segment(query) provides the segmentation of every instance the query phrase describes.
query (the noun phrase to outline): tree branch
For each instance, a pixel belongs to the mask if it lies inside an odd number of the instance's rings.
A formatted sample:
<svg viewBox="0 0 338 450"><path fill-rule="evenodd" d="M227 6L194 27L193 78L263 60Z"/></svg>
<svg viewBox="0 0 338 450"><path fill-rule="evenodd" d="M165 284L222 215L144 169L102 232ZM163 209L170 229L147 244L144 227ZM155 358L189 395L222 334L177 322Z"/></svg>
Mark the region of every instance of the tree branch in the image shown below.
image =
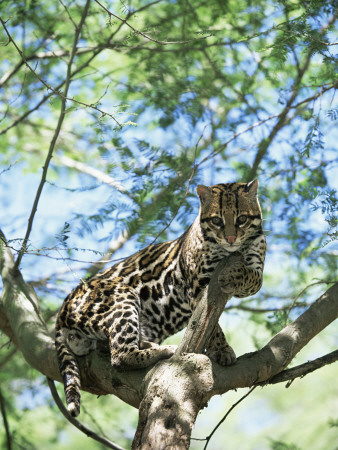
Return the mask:
<svg viewBox="0 0 338 450"><path fill-rule="evenodd" d="M124 188L122 184L103 172L80 161L77 161L64 155L60 156L57 156L56 161L58 163L69 168L74 169L80 172L88 175L96 179L102 183L106 184L116 189L122 193L128 195L128 191Z"/></svg>
<svg viewBox="0 0 338 450"><path fill-rule="evenodd" d="M298 71L298 75L294 83L292 88L292 92L283 110L280 114L277 122L270 133L268 137L262 140L260 144L253 163L251 169L248 174L248 180L255 178L260 164L262 160L266 154L270 145L279 132L287 123L287 118L289 111L293 108L293 104L296 99L300 89L302 80L304 76L310 65L311 59L313 55L313 51L311 47L310 47L303 65L303 67L299 67ZM321 28L322 35L325 31L335 19L335 15L329 19L328 24ZM299 102L298 106L304 102Z"/></svg>
<svg viewBox="0 0 338 450"><path fill-rule="evenodd" d="M20 272L14 269L15 265L13 256L6 243L5 237L0 229L0 272L4 286L2 300L2 306L0 310L0 328L6 332L20 350L28 364L49 378L58 381L62 381L58 366L54 340L49 334L41 313L37 297L32 287L25 283ZM91 358L79 358L79 364L81 368L82 389L95 394L105 395L113 393L131 405L137 407L141 398L141 388L144 371L131 371L126 374L119 374L112 369L109 356L98 353L93 353Z"/></svg>
<svg viewBox="0 0 338 450"><path fill-rule="evenodd" d="M236 402L229 408L227 412L223 417L217 424L209 435L205 438L206 442L205 447L204 445L204 450L206 450L210 441L212 437L220 426L227 418L229 415L235 408L239 404L244 400L255 390L257 386L254 386Z"/></svg>
<svg viewBox="0 0 338 450"><path fill-rule="evenodd" d="M52 139L49 148L43 169L42 175L34 201L30 216L28 222L28 227L20 250L15 265L15 269L19 268L23 255L27 247L27 245L32 228L33 222L39 201L46 179L50 161L65 117L66 109L66 99L71 81L71 67L75 56L77 43L79 39L84 22L89 10L90 0L87 0L81 16L80 22L76 30L71 53L67 67L67 73L66 75L64 93L61 102L61 109L57 125ZM17 49L18 49L16 45L8 32L3 20L0 17L0 20L7 34ZM19 51L21 56L25 60L21 51Z"/></svg>
<svg viewBox="0 0 338 450"><path fill-rule="evenodd" d="M71 73L67 70L67 75L65 85L64 93L62 93L56 89L55 89L42 79L30 65L19 48L10 34L6 26L4 21L0 17L0 21L9 39L9 42L12 42L14 46L22 58L24 63L37 79L50 91L62 99L62 106L68 100L85 107L89 107L99 112L104 116L107 115L114 120L121 130L122 126L115 117L114 114L109 113L102 110L93 104L88 104L67 96L69 85L68 80L70 81L71 77ZM76 54L76 47L79 36L78 31L79 33L82 26L81 23L76 29L77 31L72 51L71 50L70 60L67 67L70 67L74 58Z"/></svg>
<svg viewBox="0 0 338 450"><path fill-rule="evenodd" d="M0 408L6 434L6 444L7 450L11 450L12 448L12 440L8 423L6 410L4 396L3 398L2 392L0 387Z"/></svg>
<svg viewBox="0 0 338 450"><path fill-rule="evenodd" d="M19 350L15 347L8 352L8 353L0 362L0 371L3 370L3 369L6 365L13 357L17 352ZM2 329L0 325L0 330Z"/></svg>
<svg viewBox="0 0 338 450"><path fill-rule="evenodd" d="M335 351L311 361L283 371L279 373L260 385L272 384L276 384L282 382L289 381L286 386L286 388L290 386L294 379L304 376L326 365L331 364L338 361L338 350Z"/></svg>
<svg viewBox="0 0 338 450"><path fill-rule="evenodd" d="M70 51L65 49L60 50L49 51L34 53L30 55L25 57L25 61L28 62L32 60L40 60L54 58L62 58L70 55ZM0 89L20 70L25 63L21 55L21 61L11 70L4 74L0 80ZM102 46L95 46L97 47L81 48L76 49L76 56L95 51L96 49Z"/></svg>
<svg viewBox="0 0 338 450"><path fill-rule="evenodd" d="M31 114L42 106L42 105L55 93L51 91L42 98L34 107L29 109L23 114L4 129L0 131L0 135L5 134L12 128L16 126L27 118ZM85 68L88 67L91 62L107 47L114 37L117 32L119 31L120 27L118 27L111 35L107 41L107 45L99 46L94 49L92 54L83 64L76 68L71 74L71 79L72 79ZM60 83L54 89L57 93L65 85L66 79ZM137 11L135 11L130 14L133 14Z"/></svg>
<svg viewBox="0 0 338 450"><path fill-rule="evenodd" d="M53 398L56 404L61 412L68 421L74 426L89 437L99 442L105 446L114 450L124 450L123 448L103 437L98 435L94 432L85 426L75 418L70 415L68 411L63 404L59 396L57 391L53 380L47 378L48 384Z"/></svg>
<svg viewBox="0 0 338 450"><path fill-rule="evenodd" d="M140 405L140 418L132 449L146 448L149 441L154 448L161 449L165 446L176 445L179 440L178 448L189 448L190 434L198 412L214 394L221 394L238 387L250 387L260 382L267 380L284 369L298 352L317 334L330 323L338 317L338 284L335 284L312 305L306 312L276 335L264 348L259 351L240 357L235 365L223 367L211 362L205 355L189 354L179 356L184 348L197 350L199 345L208 336L204 331L207 320L210 316L210 300L205 296L196 309L200 311L199 315L201 323L196 322L196 310L191 319L181 347L172 359L156 365L154 369L149 371L145 378L144 390L146 394ZM221 292L219 287L213 285L218 283L217 277L213 278L210 284L209 292ZM222 261L223 268L218 267L216 271L226 270L226 263ZM210 320L210 328L214 322ZM224 299L218 299L223 304ZM195 331L190 332L189 328Z"/></svg>
<svg viewBox="0 0 338 450"><path fill-rule="evenodd" d="M234 408L252 393L252 392L258 385L265 386L269 384L276 384L282 382L289 381L286 386L288 388L296 377L303 377L309 373L328 364L330 364L338 360L338 349L336 351L310 362L300 365L288 370L284 370L284 371L276 375L266 382L257 384L255 385L244 395L235 403L231 406L227 412L214 428L210 434L205 438L206 442L204 449L206 449L212 437L219 427L226 419Z"/></svg>
<svg viewBox="0 0 338 450"><path fill-rule="evenodd" d="M5 237L0 230L0 271L4 286L2 300L3 305L0 324L2 330L6 332L20 350L28 363L34 368L44 374L60 381L61 377L59 373L54 344L49 334L41 313L37 297L33 289L25 283L19 271L15 270L14 258L6 244Z"/></svg>
<svg viewBox="0 0 338 450"><path fill-rule="evenodd" d="M219 146L196 165L197 168L220 153L232 142L242 135L274 119L278 119L277 124L274 126L272 131L266 141L263 148L258 150L255 159L255 161L248 176L248 181L254 178L259 165L258 161L260 162L266 153L269 146L280 129L285 125L285 121L287 114L290 110L297 110L302 105L315 100L329 90L337 88L337 83L334 84L326 87L316 94L303 100L296 104L288 106L287 113L285 107L281 112L269 116L261 120L234 134L225 142Z"/></svg>
<svg viewBox="0 0 338 450"><path fill-rule="evenodd" d="M153 211L154 204L160 204L166 196L167 192L167 185L161 190L152 195L152 201L141 205L136 218L129 223L128 229L121 232L118 237L113 239L109 245L108 249L102 257L95 263L90 266L87 270L88 275L93 275L103 268L112 255L118 250L132 237L136 234L139 228L140 220L139 218L142 217L142 225L145 226L145 218L149 216L149 210ZM171 182L176 185L179 186L187 181L190 183L191 179L187 180L185 176L179 173ZM194 167L191 175L192 176L194 172Z"/></svg>
<svg viewBox="0 0 338 450"><path fill-rule="evenodd" d="M240 357L236 365L230 367L217 369L215 372L215 382L214 389L220 393L223 393L231 389L242 387L247 387L268 380L281 371L289 364L294 357L309 341L338 317L338 283L335 283L300 316L273 337L267 345L260 350Z"/></svg>
<svg viewBox="0 0 338 450"><path fill-rule="evenodd" d="M15 335L11 327L5 310L2 301L0 301L0 328L9 338L15 345L18 345ZM1 260L1 255L0 258Z"/></svg>
<svg viewBox="0 0 338 450"><path fill-rule="evenodd" d="M211 361L206 355L189 353L157 363L154 367L140 370L117 371L112 368L109 356L99 351L93 352L87 357L78 357L83 389L96 394L115 394L124 401L136 407L140 407L140 420L134 443L134 448L146 448L141 446L148 438L157 444L153 448L162 449L164 443L181 441L181 448L188 448L191 430L200 409L205 406L211 397L239 387L250 387L258 383L265 382L284 369L298 352L318 333L338 317L338 284L335 284L314 303L297 319L272 338L270 342L259 351L241 356L234 366L222 367ZM19 347L28 363L33 367L50 378L61 381L54 344L48 333L40 312L35 292L23 280L20 274L13 276L14 261L2 235L0 243L0 269L4 284L3 305ZM208 310L208 298L203 298L204 312ZM200 341L193 338L193 342Z"/></svg>
<svg viewBox="0 0 338 450"><path fill-rule="evenodd" d="M198 302L190 320L183 338L176 352L176 355L181 355L184 353L203 353L207 343L209 340L218 322L220 316L224 310L226 302L231 298L232 294L225 295L222 291L218 281L220 274L227 269L231 265L233 260L236 256L231 255L223 259L218 265L211 278L208 290L203 298Z"/></svg>
<svg viewBox="0 0 338 450"><path fill-rule="evenodd" d="M109 10L97 0L94 1L101 7L101 8L105 10L110 17L113 17L117 19L129 27L135 34L136 35L140 35L144 37L146 39L160 45L179 44L185 44L190 43L194 41L203 40L211 36L212 35L205 36L184 41L160 41L155 39L140 31L135 29L127 20L120 17L113 13Z"/></svg>
<svg viewBox="0 0 338 450"><path fill-rule="evenodd" d="M66 49L59 49L59 50L39 52L38 53L34 52L31 54L25 57L26 61L55 58L61 58L70 55L70 51ZM117 51L116 44L112 45L110 42L113 36L117 33L115 31L112 36L111 35L106 44L100 44L96 46L92 47L84 47L76 49L76 56L92 52L99 52L103 50L113 48ZM19 71L21 67L25 64L21 57L21 61L11 70L4 74L0 81L0 88L2 88L9 79ZM156 0L130 12L129 11L128 18L129 18L136 14L137 14L153 5L158 3L163 0ZM59 86L55 89L59 89L63 86ZM117 31L121 28L120 26ZM123 24L121 22L121 27ZM82 65L81 71L83 67Z"/></svg>

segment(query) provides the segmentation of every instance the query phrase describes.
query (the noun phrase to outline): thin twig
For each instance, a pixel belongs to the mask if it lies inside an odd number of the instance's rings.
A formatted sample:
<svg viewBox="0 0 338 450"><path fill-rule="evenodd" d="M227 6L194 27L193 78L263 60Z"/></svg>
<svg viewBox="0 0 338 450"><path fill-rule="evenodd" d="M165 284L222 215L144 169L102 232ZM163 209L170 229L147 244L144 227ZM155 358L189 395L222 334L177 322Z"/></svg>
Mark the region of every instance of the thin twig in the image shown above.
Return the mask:
<svg viewBox="0 0 338 450"><path fill-rule="evenodd" d="M216 431L219 427L226 419L235 407L251 394L253 391L257 386L254 386L243 396L235 403L234 403L224 416L218 423L216 426L212 431L208 437L207 435L206 442L206 443L204 447L204 450L206 449L210 441L210 440Z"/></svg>
<svg viewBox="0 0 338 450"><path fill-rule="evenodd" d="M100 436L82 424L78 420L71 416L63 404L60 398L55 386L54 381L47 377L48 384L53 398L56 404L61 412L68 421L82 432L93 439L99 442L105 446L114 450L124 450L123 448L112 442L106 438Z"/></svg>
<svg viewBox="0 0 338 450"><path fill-rule="evenodd" d="M301 84L302 80L310 65L311 60L313 53L310 48L306 57L303 67L298 67L298 75L292 87L292 92L283 110L279 115L278 120L274 126L268 137L262 140L260 144L250 171L248 174L248 180L255 178L260 164L264 157L267 153L270 146L272 142L279 132L284 126L288 124L289 120L287 119L289 111L294 108L293 104L297 97L301 88ZM321 28L321 34L325 31L334 20L335 15L330 18L327 24ZM318 96L322 95L322 89L321 91Z"/></svg>
<svg viewBox="0 0 338 450"><path fill-rule="evenodd" d="M281 113L274 114L251 125L243 130L233 134L229 139L218 147L198 163L198 167L213 158L224 150L228 145L239 137L243 134L247 133L255 128L256 128L273 119L278 119L285 114L285 108ZM309 103L310 101L315 100L319 97L325 92L329 91L331 89L336 89L338 84L334 84L322 89L321 91L314 95L303 100L295 105L289 107L288 110L296 109L305 103ZM256 169L251 171L256 172ZM278 123L281 121L279 119ZM276 126L273 128L276 129Z"/></svg>
<svg viewBox="0 0 338 450"><path fill-rule="evenodd" d="M197 141L195 147L195 151L193 165L192 170L190 176L188 180L188 185L185 193L175 212L173 216L169 222L157 235L153 240L150 245L154 244L161 234L167 230L177 215L179 210L184 202L189 193L192 180L197 170L196 160L197 156L197 150L200 142L203 137L205 130L208 126L206 125L203 130L203 131Z"/></svg>
<svg viewBox="0 0 338 450"><path fill-rule="evenodd" d="M156 43L160 45L179 44L186 44L195 41L199 40L203 40L213 35L209 35L184 41L161 41L157 40L138 30L137 30L124 19L113 13L109 10L97 0L94 1L103 9L107 12L109 16L114 17L119 20L125 24L131 29L132 29L135 34L143 36L144 38L148 40Z"/></svg>
<svg viewBox="0 0 338 450"><path fill-rule="evenodd" d="M18 351L18 349L17 347L13 347L11 351L0 361L0 370L2 370L5 365L9 362ZM9 342L11 342L10 340Z"/></svg>
<svg viewBox="0 0 338 450"><path fill-rule="evenodd" d="M26 62L35 59L63 58L61 57L65 56L69 56L70 53L69 50L63 49L61 50L49 51L36 53L34 52L30 55L26 56ZM77 48L76 55L80 55L91 52L99 52L107 48L107 49L112 47L108 44L112 40L112 35L108 41L106 45L101 43L94 47L89 47ZM3 76L0 80L0 88L2 88L5 83L24 65L24 61L22 59L13 69L3 75ZM146 4L138 9L133 11L129 13L128 18L150 7L154 4L158 3L163 0L155 0L154 2ZM116 44L114 44L113 48L117 50L116 48ZM116 31L112 34L115 35ZM59 86L57 89L61 88Z"/></svg>
<svg viewBox="0 0 338 450"><path fill-rule="evenodd" d="M12 448L12 444L10 431L6 412L5 401L0 388L0 407L4 425L5 430L6 434L6 444L7 450L11 450Z"/></svg>
<svg viewBox="0 0 338 450"><path fill-rule="evenodd" d="M4 21L0 17L0 21L7 35L9 40L14 46L20 55L24 63L27 67L33 74L47 89L49 91L61 98L65 103L67 99L68 100L85 107L89 107L97 111L103 115L101 116L108 116L114 120L121 129L122 127L121 123L117 120L113 114L107 112L102 110L93 104L88 104L67 96L68 88L65 87L65 90L63 94L59 91L51 86L42 79L30 65L22 52L12 37L7 28ZM72 61L76 53L76 46L73 52L72 50L71 57Z"/></svg>
<svg viewBox="0 0 338 450"><path fill-rule="evenodd" d="M30 216L28 221L28 225L26 233L13 270L18 270L22 257L26 250L29 238L32 228L33 222L39 201L46 179L49 166L55 147L66 113L66 99L71 81L71 68L76 52L76 48L84 22L89 10L90 0L87 0L81 16L80 22L76 30L71 53L67 67L67 72L65 82L64 95L61 101L61 109L57 125L52 139L49 148L45 162L41 179L34 201ZM1 18L0 19L3 25L4 24Z"/></svg>
<svg viewBox="0 0 338 450"><path fill-rule="evenodd" d="M212 152L203 159L198 165L199 166L214 157L221 152L233 141L243 134L244 134L265 123L275 118L279 117L280 113L277 113L251 125L245 129L236 133L235 133L225 142L218 147Z"/></svg>
<svg viewBox="0 0 338 450"><path fill-rule="evenodd" d="M291 311L295 306L298 300L308 288L309 288L316 285L326 283L324 284L329 284L337 282L336 280L321 280L311 283L303 288L296 296L293 300L291 304L288 306L285 321L285 326L288 317Z"/></svg>
<svg viewBox="0 0 338 450"><path fill-rule="evenodd" d="M123 24L122 22L119 27L112 33L107 41L107 45L102 45L94 48L93 53L88 60L81 65L75 69L71 75L71 78L73 78L85 68L88 67L92 60L96 58L106 47L107 49L109 44L114 37L119 31ZM21 122L25 120L28 116L40 108L53 94L53 92L50 92L44 96L35 106L27 111L21 116L15 120L9 125L4 129L0 131L0 135L5 134L12 128L16 126ZM63 80L54 90L58 92L62 88L66 81L67 80ZM137 13L139 10L136 10L132 12L131 11L130 16L131 16ZM144 7L140 9L144 9Z"/></svg>

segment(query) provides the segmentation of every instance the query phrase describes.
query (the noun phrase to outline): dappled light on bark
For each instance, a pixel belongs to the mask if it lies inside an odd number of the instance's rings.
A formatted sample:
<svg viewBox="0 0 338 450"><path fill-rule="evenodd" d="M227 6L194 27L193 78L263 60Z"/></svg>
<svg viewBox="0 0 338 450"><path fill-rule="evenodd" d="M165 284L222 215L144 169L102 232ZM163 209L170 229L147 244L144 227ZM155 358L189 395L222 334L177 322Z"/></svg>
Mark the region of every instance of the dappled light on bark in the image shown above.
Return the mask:
<svg viewBox="0 0 338 450"><path fill-rule="evenodd" d="M333 448L337 423L333 416L334 383L322 368L337 361L336 336L329 324L337 318L336 207L336 125L338 111L334 103L337 88L334 31L338 13L330 2L237 2L210 0L175 2L165 0L122 2L59 1L0 1L1 54L0 59L0 204L1 208L0 265L1 278L0 321L1 446L27 448L37 444L51 449L65 440L75 449L87 445L88 438L75 437L51 399L44 377L54 380L61 393L61 380L54 343L54 324L61 302L75 285L144 247L177 238L189 227L197 212L196 186L259 180L264 229L268 244L263 287L255 297L237 297L218 282L238 261L231 257L222 260L214 273L208 291L195 310L173 357L142 370L114 370L104 343L86 357L78 357L83 392L83 409L79 420L91 423L97 432L130 449L136 424L128 407L139 408L139 420L133 444L133 449L189 448L196 418L213 396L227 393L225 404L235 389L250 388L242 398L241 409L251 401L244 400L255 386L262 386L267 415L279 423L260 429L250 422L255 431L240 430L240 443L259 445ZM203 354L217 334L219 318L225 309L226 332L237 356L237 363L223 368ZM195 448L225 444L217 440L215 410L208 408L208 428ZM224 416L228 445L238 448L238 424L227 417L241 400L236 400ZM300 407L319 394L315 423L305 405L302 418ZM270 384L285 383L288 388L295 379L300 380L274 400ZM318 379L315 388L307 386L301 378L314 371ZM291 425L295 419L306 433L298 434L298 428L283 423L285 416ZM287 367L298 354L297 367ZM125 402L115 406L113 395Z"/></svg>

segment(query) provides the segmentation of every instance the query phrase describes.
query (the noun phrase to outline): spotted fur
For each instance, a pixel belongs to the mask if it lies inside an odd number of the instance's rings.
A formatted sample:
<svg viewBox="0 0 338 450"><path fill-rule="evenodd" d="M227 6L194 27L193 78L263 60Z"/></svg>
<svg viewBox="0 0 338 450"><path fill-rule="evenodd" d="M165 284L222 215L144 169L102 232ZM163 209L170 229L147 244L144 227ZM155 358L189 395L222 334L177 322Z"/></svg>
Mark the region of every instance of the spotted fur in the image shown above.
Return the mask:
<svg viewBox="0 0 338 450"><path fill-rule="evenodd" d="M240 297L255 294L261 288L265 253L265 238L263 234L261 212L257 197L258 182L220 184L209 187L198 185L197 190L201 204L200 213L188 230L176 240L149 246L82 283L72 291L64 301L56 322L56 345L60 369L64 382L67 406L73 416L78 415L80 410L80 375L75 355L85 355L96 348L97 341L109 341L112 365L117 368L140 368L149 366L161 359L170 357L175 352L175 346L159 345L164 339L185 327L196 305L207 286L218 262L225 256L231 254L235 256L234 266L219 280L223 289ZM224 365L233 363L237 358L218 325L205 352L219 363Z"/></svg>

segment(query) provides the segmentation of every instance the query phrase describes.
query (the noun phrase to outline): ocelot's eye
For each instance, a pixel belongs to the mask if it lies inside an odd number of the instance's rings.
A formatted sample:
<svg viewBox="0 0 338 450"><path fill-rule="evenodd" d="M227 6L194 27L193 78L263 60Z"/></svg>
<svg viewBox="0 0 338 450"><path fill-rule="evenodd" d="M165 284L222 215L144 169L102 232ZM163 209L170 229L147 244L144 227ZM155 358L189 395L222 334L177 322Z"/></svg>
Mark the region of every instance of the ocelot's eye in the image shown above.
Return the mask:
<svg viewBox="0 0 338 450"><path fill-rule="evenodd" d="M217 226L221 226L223 223L222 219L219 217L213 217L211 220L212 223Z"/></svg>
<svg viewBox="0 0 338 450"><path fill-rule="evenodd" d="M240 225L242 225L246 222L248 217L245 215L240 215L237 219L237 223Z"/></svg>

